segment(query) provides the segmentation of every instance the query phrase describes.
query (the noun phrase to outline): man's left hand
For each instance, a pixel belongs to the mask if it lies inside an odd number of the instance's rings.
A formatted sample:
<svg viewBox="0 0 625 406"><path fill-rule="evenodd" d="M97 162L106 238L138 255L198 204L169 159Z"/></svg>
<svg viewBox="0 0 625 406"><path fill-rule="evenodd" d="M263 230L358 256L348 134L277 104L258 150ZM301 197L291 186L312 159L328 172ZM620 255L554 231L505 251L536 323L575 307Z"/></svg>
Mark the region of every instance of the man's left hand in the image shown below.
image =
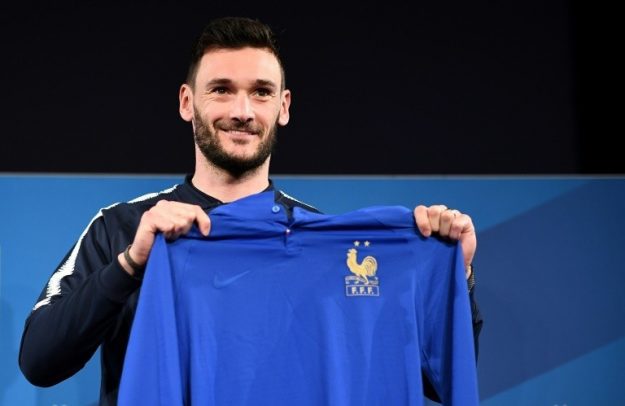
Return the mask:
<svg viewBox="0 0 625 406"><path fill-rule="evenodd" d="M470 266L476 251L477 245L477 240L474 226L471 217L455 209L451 209L444 205L433 205L428 207L423 205L419 205L414 210L415 221L419 230L423 236L429 237L433 234L437 234L441 237L460 242L464 256L466 273L467 278L470 276L471 270Z"/></svg>

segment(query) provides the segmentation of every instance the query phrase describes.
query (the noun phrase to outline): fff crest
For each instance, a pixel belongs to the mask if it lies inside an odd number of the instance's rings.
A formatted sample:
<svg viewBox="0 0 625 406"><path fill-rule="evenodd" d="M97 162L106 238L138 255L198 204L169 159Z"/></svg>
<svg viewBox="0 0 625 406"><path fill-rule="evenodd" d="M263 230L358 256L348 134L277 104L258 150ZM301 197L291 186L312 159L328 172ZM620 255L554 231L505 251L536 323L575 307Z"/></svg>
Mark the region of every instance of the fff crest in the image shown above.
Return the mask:
<svg viewBox="0 0 625 406"><path fill-rule="evenodd" d="M345 277L345 291L347 296L379 296L379 282L376 274L378 267L377 261L373 256L369 255L364 256L360 261L358 258L358 249L360 246L360 241L355 241L353 248L348 249L346 263L351 274ZM370 246L370 242L365 240L364 245L366 251Z"/></svg>

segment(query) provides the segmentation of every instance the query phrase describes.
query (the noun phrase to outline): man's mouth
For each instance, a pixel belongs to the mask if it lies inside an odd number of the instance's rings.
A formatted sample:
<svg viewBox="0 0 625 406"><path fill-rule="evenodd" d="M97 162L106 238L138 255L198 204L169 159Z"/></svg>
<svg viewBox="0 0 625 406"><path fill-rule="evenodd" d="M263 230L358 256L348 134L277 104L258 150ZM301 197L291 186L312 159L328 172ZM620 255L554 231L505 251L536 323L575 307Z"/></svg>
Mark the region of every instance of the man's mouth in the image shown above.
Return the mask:
<svg viewBox="0 0 625 406"><path fill-rule="evenodd" d="M236 136L252 136L256 135L256 133L251 131L237 130L234 129L230 130L223 130L226 132L231 135Z"/></svg>
<svg viewBox="0 0 625 406"><path fill-rule="evenodd" d="M254 142L258 137L260 140L260 133L247 128L223 128L219 131L223 133L222 137L225 137L236 144L247 144L250 142Z"/></svg>
<svg viewBox="0 0 625 406"><path fill-rule="evenodd" d="M249 137L256 136L261 134L261 129L254 126L248 124L239 126L235 125L229 125L224 123L223 125L216 125L217 129L226 133L230 136L235 137Z"/></svg>

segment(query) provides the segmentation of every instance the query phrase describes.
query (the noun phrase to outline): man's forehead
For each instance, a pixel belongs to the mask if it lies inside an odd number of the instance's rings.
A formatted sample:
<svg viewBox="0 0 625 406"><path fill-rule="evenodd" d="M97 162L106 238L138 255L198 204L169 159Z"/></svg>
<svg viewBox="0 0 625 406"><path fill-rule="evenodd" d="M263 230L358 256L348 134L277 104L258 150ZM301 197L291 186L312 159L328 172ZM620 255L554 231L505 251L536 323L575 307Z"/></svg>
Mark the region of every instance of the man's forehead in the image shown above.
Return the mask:
<svg viewBox="0 0 625 406"><path fill-rule="evenodd" d="M229 71L261 71L268 73L280 74L280 66L277 57L268 50L261 48L253 48L248 47L239 49L215 49L205 52L200 62L200 67L210 71L222 69Z"/></svg>
<svg viewBox="0 0 625 406"><path fill-rule="evenodd" d="M196 85L202 87L215 84L215 80L229 81L229 85L255 87L261 83L265 83L272 87L280 88L282 81L282 72L280 64L276 56L268 49L247 47L239 49L213 49L205 52L199 64L195 80Z"/></svg>

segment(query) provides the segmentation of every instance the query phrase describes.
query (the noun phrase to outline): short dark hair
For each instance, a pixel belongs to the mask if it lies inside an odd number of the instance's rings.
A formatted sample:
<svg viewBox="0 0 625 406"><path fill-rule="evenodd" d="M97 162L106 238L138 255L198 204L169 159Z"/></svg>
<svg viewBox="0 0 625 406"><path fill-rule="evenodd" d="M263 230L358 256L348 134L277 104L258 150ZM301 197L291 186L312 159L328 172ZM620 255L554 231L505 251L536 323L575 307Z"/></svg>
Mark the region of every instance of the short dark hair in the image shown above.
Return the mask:
<svg viewBox="0 0 625 406"><path fill-rule="evenodd" d="M201 59L206 52L217 49L241 49L247 47L266 49L276 57L280 66L282 83L281 88L283 91L285 87L285 74L283 65L279 55L276 39L274 34L270 27L260 21L244 17L223 17L211 21L204 29L197 40L193 49L186 79L187 84L193 87L199 64Z"/></svg>

